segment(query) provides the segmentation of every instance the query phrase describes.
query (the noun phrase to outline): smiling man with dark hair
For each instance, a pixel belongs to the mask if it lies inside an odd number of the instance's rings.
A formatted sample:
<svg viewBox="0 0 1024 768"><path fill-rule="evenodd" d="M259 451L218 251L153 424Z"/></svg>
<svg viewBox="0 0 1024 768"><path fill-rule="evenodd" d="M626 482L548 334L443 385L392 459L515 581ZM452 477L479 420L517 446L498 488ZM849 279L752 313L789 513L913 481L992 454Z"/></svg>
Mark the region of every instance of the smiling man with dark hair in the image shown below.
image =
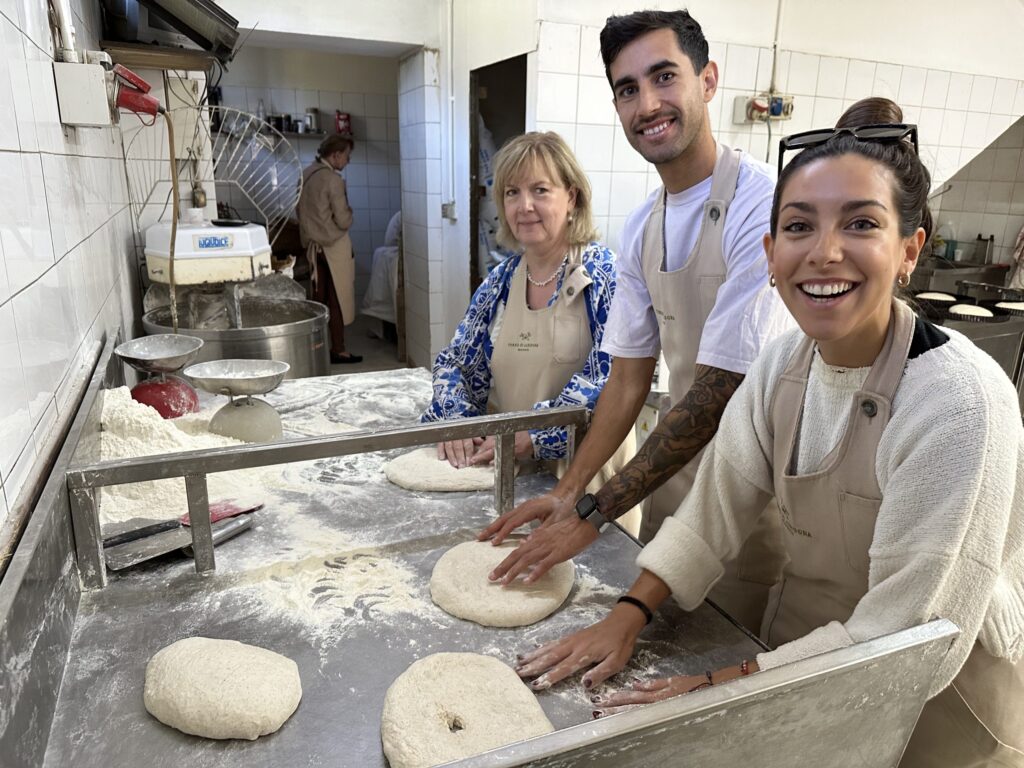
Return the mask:
<svg viewBox="0 0 1024 768"><path fill-rule="evenodd" d="M718 89L718 66L708 59L708 45L699 24L685 11L646 11L609 18L601 34L601 51L619 120L631 147L655 166L664 184L626 220L619 259L619 284L601 349L614 355L611 374L595 410L591 427L566 474L551 493L526 502L503 516L482 533L500 543L515 527L536 519L544 523L491 574L507 583L523 573L533 582L556 563L572 557L595 540L601 527L653 493L641 530L641 539L648 542L688 493L703 449L715 434L723 410L765 342L793 326L792 318L769 284L762 240L768 227L775 177L773 169L746 153L718 144L712 134L708 106ZM782 565L776 548L778 521L771 509L713 598L756 633L767 593ZM584 494L585 487L634 424L649 391L656 361L663 350L673 405L634 459L594 495ZM615 610L639 610L627 602Z"/></svg>

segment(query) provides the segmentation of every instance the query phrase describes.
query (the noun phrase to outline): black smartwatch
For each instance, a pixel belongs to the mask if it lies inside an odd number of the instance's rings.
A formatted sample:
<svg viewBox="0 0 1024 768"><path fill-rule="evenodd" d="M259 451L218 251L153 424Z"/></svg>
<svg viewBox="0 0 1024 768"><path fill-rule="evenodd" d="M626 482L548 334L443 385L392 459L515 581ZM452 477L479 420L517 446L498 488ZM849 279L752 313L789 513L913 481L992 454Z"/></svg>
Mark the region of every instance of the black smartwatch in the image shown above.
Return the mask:
<svg viewBox="0 0 1024 768"><path fill-rule="evenodd" d="M575 509L580 519L589 522L600 533L612 522L602 514L599 509L596 498L593 494L587 493L575 504Z"/></svg>

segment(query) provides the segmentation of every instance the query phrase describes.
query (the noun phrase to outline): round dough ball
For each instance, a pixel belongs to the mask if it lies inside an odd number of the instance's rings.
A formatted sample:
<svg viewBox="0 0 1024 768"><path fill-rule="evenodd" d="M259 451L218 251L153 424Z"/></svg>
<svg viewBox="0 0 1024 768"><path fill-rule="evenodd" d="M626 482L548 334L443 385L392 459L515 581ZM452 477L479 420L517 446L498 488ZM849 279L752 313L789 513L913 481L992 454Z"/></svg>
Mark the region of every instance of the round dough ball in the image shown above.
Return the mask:
<svg viewBox="0 0 1024 768"><path fill-rule="evenodd" d="M301 685L296 662L272 651L230 640L193 637L180 640L162 649L151 658L146 669L144 700L146 709L161 722L189 734L215 739L239 738L252 740L277 731L296 709L301 698Z"/></svg>
<svg viewBox="0 0 1024 768"><path fill-rule="evenodd" d="M403 488L416 491L475 491L494 489L494 469L492 465L467 467L459 469L454 467L446 460L438 460L435 446L428 446L397 457L384 466L384 471L389 481Z"/></svg>
<svg viewBox="0 0 1024 768"><path fill-rule="evenodd" d="M949 310L950 314L968 316L973 317L990 318L994 316L992 312L986 308L974 305L964 304L958 304L953 306Z"/></svg>
<svg viewBox="0 0 1024 768"><path fill-rule="evenodd" d="M471 541L459 544L446 552L435 565L430 582L431 598L441 609L454 616L486 626L513 627L532 624L548 616L561 606L572 589L575 578L574 564L571 560L556 565L535 583L525 585L520 578L506 588L486 577L516 546L518 540L508 540L498 547L488 542Z"/></svg>
<svg viewBox="0 0 1024 768"><path fill-rule="evenodd" d="M439 653L418 660L394 681L386 693L381 724L381 735L384 752L392 768L425 768L464 758L525 739L552 732L553 728L534 695L511 668L495 658L471 653Z"/></svg>

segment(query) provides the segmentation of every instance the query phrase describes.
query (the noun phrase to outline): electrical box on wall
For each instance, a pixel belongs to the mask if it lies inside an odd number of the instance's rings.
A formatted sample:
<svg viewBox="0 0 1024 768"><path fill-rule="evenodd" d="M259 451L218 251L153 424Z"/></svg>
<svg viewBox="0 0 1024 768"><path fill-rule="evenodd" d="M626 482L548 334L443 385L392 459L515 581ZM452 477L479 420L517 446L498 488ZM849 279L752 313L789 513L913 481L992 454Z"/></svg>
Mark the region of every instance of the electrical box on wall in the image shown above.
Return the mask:
<svg viewBox="0 0 1024 768"><path fill-rule="evenodd" d="M754 96L737 96L734 100L733 124L747 124L773 122L787 120L792 117L794 106L793 96L788 94L769 93L764 93Z"/></svg>
<svg viewBox="0 0 1024 768"><path fill-rule="evenodd" d="M101 127L111 126L113 122L105 68L99 64L54 62L53 69L61 124L70 126Z"/></svg>

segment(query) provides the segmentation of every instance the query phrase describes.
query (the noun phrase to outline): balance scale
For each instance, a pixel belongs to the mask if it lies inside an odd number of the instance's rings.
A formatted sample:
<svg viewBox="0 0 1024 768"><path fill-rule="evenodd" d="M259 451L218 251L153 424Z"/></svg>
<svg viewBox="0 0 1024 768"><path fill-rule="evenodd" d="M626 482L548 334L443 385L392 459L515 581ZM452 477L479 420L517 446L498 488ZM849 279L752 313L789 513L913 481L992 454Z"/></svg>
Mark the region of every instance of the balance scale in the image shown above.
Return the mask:
<svg viewBox="0 0 1024 768"><path fill-rule="evenodd" d="M192 220L181 220L176 228L174 262L174 281L176 285L199 285L207 283L248 282L272 273L271 249L265 227L252 223L230 220L205 221L201 219L201 209L193 209ZM165 220L146 228L144 250L149 278L154 282L168 284L170 280L170 254L171 224Z"/></svg>
<svg viewBox="0 0 1024 768"><path fill-rule="evenodd" d="M210 422L209 428L211 432L247 442L266 442L281 438L283 434L280 416L270 404L253 396L269 393L278 387L290 367L287 363L271 360L227 359L195 364L185 369L183 373L200 388L209 393L227 395L230 399L228 404L219 409Z"/></svg>
<svg viewBox="0 0 1024 768"><path fill-rule="evenodd" d="M198 396L194 388L181 378L171 375L193 360L204 343L202 339L180 334L159 334L135 339L121 344L114 351L125 363L149 377L131 389L131 397L138 402L153 407L167 420L199 411Z"/></svg>

